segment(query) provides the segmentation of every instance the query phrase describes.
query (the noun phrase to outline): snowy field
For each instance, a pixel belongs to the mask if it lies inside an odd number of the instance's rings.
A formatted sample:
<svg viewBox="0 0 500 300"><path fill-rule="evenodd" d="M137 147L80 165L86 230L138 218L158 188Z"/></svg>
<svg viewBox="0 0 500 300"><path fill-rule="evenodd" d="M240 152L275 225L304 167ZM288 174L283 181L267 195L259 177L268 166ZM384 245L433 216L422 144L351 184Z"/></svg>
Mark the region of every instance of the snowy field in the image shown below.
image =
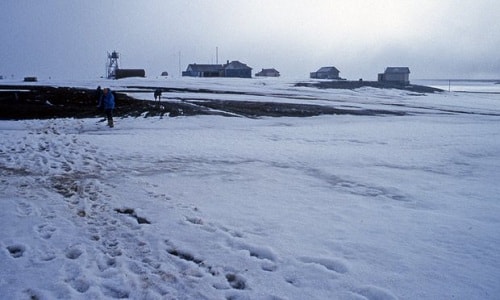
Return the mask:
<svg viewBox="0 0 500 300"><path fill-rule="evenodd" d="M448 93L417 95L403 91L366 88L353 91L293 87L287 80L207 80L191 79L76 82L59 82L63 86L110 86L123 90L128 85L204 88L254 93L255 100L299 102L348 107L371 108L407 112L406 116L366 116L336 115L305 118L234 118L210 116L116 119L116 128L109 129L98 119L71 119L0 121L0 299L370 299L500 299L500 84L484 84L489 93ZM249 100L248 95L222 95L230 100ZM199 96L188 94L164 96L168 98ZM483 91L474 83L471 92ZM152 94L144 94L144 99L152 99Z"/></svg>

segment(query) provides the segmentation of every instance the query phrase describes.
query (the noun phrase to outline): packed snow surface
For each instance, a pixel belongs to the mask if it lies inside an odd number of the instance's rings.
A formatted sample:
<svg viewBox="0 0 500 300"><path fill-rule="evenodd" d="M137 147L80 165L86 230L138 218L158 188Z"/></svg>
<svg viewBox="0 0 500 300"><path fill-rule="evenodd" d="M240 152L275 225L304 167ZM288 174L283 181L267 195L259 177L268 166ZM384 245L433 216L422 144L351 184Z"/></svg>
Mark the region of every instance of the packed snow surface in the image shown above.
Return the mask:
<svg viewBox="0 0 500 300"><path fill-rule="evenodd" d="M500 288L500 95L496 93L441 93L429 95L414 95L394 90L361 89L356 91L300 89L282 81L270 81L264 85L252 80L218 82L189 79L184 84L214 88L268 92L267 101L273 101L272 93L303 95L326 105L375 106L409 113L404 116L323 116L308 118L264 118L254 119L211 116L117 119L115 128L107 128L100 119L61 119L0 122L0 227L0 298L5 299L396 299L499 299ZM499 90L492 83L488 88Z"/></svg>

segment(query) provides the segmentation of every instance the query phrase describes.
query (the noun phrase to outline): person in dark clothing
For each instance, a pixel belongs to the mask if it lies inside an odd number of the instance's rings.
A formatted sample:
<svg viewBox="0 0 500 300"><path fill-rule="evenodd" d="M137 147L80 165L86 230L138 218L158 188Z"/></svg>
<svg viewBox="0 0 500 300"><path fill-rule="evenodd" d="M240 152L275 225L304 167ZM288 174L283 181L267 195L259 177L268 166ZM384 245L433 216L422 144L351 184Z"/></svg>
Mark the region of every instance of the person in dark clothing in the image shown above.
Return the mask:
<svg viewBox="0 0 500 300"><path fill-rule="evenodd" d="M110 127L114 127L113 116L113 111L115 107L115 101L114 96L110 89L108 88L104 88L103 91L102 97L100 98L99 105L97 106L104 108L105 113L107 118L109 128Z"/></svg>
<svg viewBox="0 0 500 300"><path fill-rule="evenodd" d="M154 92L154 96L156 102L156 100L160 101L161 99L162 91L161 89L156 89Z"/></svg>
<svg viewBox="0 0 500 300"><path fill-rule="evenodd" d="M101 86L98 86L95 93L96 101L97 105L98 104L100 103L103 92L102 91Z"/></svg>

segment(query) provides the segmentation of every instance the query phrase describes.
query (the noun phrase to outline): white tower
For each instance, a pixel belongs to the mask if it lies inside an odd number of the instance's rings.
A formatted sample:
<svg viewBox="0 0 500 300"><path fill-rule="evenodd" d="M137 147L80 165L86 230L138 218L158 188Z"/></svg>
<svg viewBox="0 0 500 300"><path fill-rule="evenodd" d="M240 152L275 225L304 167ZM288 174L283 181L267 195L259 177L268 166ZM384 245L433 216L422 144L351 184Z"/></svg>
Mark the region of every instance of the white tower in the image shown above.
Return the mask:
<svg viewBox="0 0 500 300"><path fill-rule="evenodd" d="M110 79L114 79L116 75L116 71L119 67L118 63L119 57L119 53L115 51L114 51L110 54L108 51L108 60L106 68L107 70L107 78Z"/></svg>

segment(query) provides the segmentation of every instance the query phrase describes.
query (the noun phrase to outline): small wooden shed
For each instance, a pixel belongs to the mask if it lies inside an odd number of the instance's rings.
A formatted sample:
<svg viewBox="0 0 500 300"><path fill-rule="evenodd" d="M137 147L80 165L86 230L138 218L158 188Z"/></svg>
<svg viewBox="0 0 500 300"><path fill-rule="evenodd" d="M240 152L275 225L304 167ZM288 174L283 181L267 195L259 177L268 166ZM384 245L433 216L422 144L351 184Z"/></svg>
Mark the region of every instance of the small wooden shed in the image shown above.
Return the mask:
<svg viewBox="0 0 500 300"><path fill-rule="evenodd" d="M271 68L265 69L263 68L260 72L256 73L255 76L262 77L279 77L280 75L279 71L275 70L277 69Z"/></svg>
<svg viewBox="0 0 500 300"><path fill-rule="evenodd" d="M402 84L408 84L410 83L409 78L410 71L408 67L387 67L384 73L379 73L378 76L378 81L380 82L384 82Z"/></svg>
<svg viewBox="0 0 500 300"><path fill-rule="evenodd" d="M326 67L322 67L315 72L311 72L310 74L310 78L319 79L341 79L339 75L340 72L336 67L332 66L328 66Z"/></svg>

